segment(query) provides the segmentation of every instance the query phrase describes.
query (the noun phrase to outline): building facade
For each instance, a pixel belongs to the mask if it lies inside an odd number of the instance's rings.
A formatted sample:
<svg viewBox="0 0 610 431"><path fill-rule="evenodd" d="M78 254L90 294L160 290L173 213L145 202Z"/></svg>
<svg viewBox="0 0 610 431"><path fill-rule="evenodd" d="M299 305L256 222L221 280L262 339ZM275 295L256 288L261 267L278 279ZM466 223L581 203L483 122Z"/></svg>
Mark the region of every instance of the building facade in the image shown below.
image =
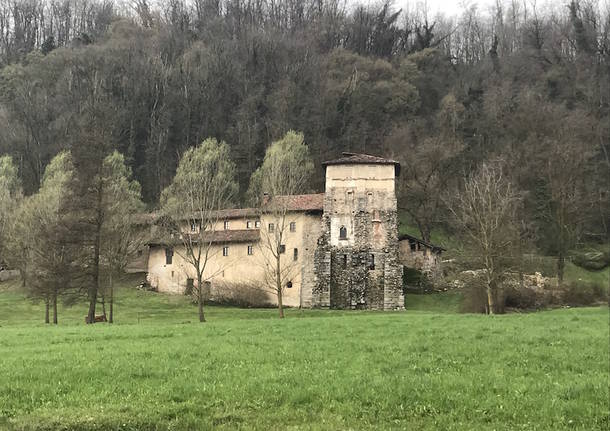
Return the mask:
<svg viewBox="0 0 610 431"><path fill-rule="evenodd" d="M400 164L393 160L362 154L344 153L342 158L325 162L325 193L279 197L285 201L286 215L282 222L288 226L282 246L282 270L285 285L283 301L286 306L313 308L399 310L404 308L402 284L402 267L399 247L396 192L396 179L400 171ZM275 305L276 297L266 271L272 260L267 245L269 236L279 221L272 214L260 209L246 208L219 211L217 225L210 231L208 240L213 244L204 277L210 284L209 299L217 299L231 291L231 295L255 295L259 301ZM183 293L191 287L196 279L194 272L184 260L179 243L170 248L167 244L151 242L147 266L149 283L162 292ZM185 225L182 230L197 229L196 225Z"/></svg>

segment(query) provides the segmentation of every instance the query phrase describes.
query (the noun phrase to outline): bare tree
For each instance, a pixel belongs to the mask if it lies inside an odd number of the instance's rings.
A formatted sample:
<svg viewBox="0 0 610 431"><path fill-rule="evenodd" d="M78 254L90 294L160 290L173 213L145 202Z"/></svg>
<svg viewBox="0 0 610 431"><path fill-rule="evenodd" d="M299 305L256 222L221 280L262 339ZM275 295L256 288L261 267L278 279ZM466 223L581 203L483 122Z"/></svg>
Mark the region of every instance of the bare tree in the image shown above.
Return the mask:
<svg viewBox="0 0 610 431"><path fill-rule="evenodd" d="M448 201L448 205L457 223L461 228L469 248L469 256L471 264L482 269L487 297L486 312L493 315L502 309L500 302L502 298L502 280L510 266L510 257L512 245L519 240L518 230L516 224L516 212L520 201L520 197L511 184L503 175L501 167L496 164L483 164L479 170L468 178L463 189L452 201Z"/></svg>
<svg viewBox="0 0 610 431"><path fill-rule="evenodd" d="M183 156L177 169L176 175L171 185L163 191L161 198L163 212L169 222L166 225L172 238L166 242L168 246L178 245L175 251L196 273L197 283L194 287L197 298L200 322L205 322L204 309L204 282L215 274L205 274L208 262L213 253L214 235L220 221L219 210L228 207L237 194L238 188L235 178L235 164L230 160L228 144L209 137L199 146L188 150Z"/></svg>
<svg viewBox="0 0 610 431"><path fill-rule="evenodd" d="M283 293L287 283L294 275L295 266L294 259L284 259L286 248L286 236L293 222L293 196L304 192L309 183L313 170L313 163L310 157L308 148L305 144L303 134L290 131L281 139L274 142L267 150L262 166L253 173L249 189L252 196L259 196L259 206L266 225L261 227L261 240L260 245L262 253L267 283L266 287L276 294L280 319L284 317L283 304Z"/></svg>

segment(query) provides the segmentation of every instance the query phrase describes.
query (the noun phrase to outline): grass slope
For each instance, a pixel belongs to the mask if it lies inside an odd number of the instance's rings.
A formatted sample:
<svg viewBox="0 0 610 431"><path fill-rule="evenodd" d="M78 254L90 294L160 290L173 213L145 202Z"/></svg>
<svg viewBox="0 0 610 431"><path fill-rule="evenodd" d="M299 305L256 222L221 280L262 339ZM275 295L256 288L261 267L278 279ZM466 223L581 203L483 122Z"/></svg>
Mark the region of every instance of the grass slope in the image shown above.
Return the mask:
<svg viewBox="0 0 610 431"><path fill-rule="evenodd" d="M464 430L608 429L608 308L565 309L546 312L491 317L442 313L444 300L450 305L456 299L445 296L412 301L406 313L345 312L289 310L286 320L275 319L276 310L243 310L208 306L208 324L195 323L196 309L183 298L124 289L118 291L117 324L83 325L84 305L60 312L60 327L46 327L41 324L42 306L29 304L15 288L0 287L0 429L165 430L210 429L431 429Z"/></svg>

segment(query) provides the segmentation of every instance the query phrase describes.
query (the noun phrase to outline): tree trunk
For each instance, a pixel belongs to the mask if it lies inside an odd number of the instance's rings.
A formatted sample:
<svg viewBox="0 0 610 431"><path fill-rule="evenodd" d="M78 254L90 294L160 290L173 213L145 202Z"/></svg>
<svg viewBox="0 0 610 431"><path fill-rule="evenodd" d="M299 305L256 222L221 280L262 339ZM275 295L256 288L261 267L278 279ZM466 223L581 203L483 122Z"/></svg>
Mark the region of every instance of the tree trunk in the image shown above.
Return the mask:
<svg viewBox="0 0 610 431"><path fill-rule="evenodd" d="M281 261L278 252L278 257L276 261L276 287L278 303L279 318L284 318L284 314L282 298L281 274L280 270L281 268Z"/></svg>
<svg viewBox="0 0 610 431"><path fill-rule="evenodd" d="M99 289L100 256L101 240L102 218L101 214L102 196L101 191L98 191L98 200L97 204L98 206L97 223L95 235L94 249L93 274L93 282L89 288L88 294L89 298L88 323L95 324L95 312L97 300L97 296Z"/></svg>
<svg viewBox="0 0 610 431"><path fill-rule="evenodd" d="M204 287L203 285L202 276L198 274L198 301L199 321L202 323L206 321L205 318L203 304L203 291Z"/></svg>
<svg viewBox="0 0 610 431"><path fill-rule="evenodd" d="M558 284L560 287L563 283L564 277L565 261L565 257L563 251L560 251L559 254L557 262L557 272Z"/></svg>
<svg viewBox="0 0 610 431"><path fill-rule="evenodd" d="M53 324L57 325L58 323L57 301L57 292L55 292L54 291L52 300L53 304Z"/></svg>
<svg viewBox="0 0 610 431"><path fill-rule="evenodd" d="M110 274L109 279L109 285L110 283L109 289L110 293L109 304L109 323L113 323L113 283L112 274Z"/></svg>
<svg viewBox="0 0 610 431"><path fill-rule="evenodd" d="M45 323L48 324L50 323L49 313L50 309L50 301L48 297L46 298L45 299Z"/></svg>
<svg viewBox="0 0 610 431"><path fill-rule="evenodd" d="M101 300L102 306L102 313L104 317L106 317L106 313L105 302L106 302L105 298L105 294L103 295L102 296L102 302Z"/></svg>
<svg viewBox="0 0 610 431"><path fill-rule="evenodd" d="M487 290L488 314L492 315L495 314L496 310L496 304L494 292L490 285L489 287L488 285Z"/></svg>

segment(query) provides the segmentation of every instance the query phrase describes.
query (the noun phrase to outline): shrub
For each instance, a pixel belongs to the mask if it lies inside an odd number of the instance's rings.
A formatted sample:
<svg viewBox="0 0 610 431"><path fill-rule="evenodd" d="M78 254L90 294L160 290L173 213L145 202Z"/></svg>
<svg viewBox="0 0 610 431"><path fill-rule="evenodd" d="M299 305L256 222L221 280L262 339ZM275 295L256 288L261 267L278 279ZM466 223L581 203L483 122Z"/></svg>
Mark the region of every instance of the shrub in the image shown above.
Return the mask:
<svg viewBox="0 0 610 431"><path fill-rule="evenodd" d="M216 304L234 306L245 308L255 307L258 308L274 306L269 297L269 294L263 289L255 285L246 283L213 283L210 301Z"/></svg>
<svg viewBox="0 0 610 431"><path fill-rule="evenodd" d="M600 284L596 283L575 282L571 282L563 285L561 289L561 302L566 305L571 305L575 306L582 305L591 305L602 301L607 302L608 300L608 292L606 288Z"/></svg>
<svg viewBox="0 0 610 431"><path fill-rule="evenodd" d="M467 313L485 313L487 304L487 295L485 289L481 286L475 285L471 285L463 289L463 299L460 305L460 312Z"/></svg>

